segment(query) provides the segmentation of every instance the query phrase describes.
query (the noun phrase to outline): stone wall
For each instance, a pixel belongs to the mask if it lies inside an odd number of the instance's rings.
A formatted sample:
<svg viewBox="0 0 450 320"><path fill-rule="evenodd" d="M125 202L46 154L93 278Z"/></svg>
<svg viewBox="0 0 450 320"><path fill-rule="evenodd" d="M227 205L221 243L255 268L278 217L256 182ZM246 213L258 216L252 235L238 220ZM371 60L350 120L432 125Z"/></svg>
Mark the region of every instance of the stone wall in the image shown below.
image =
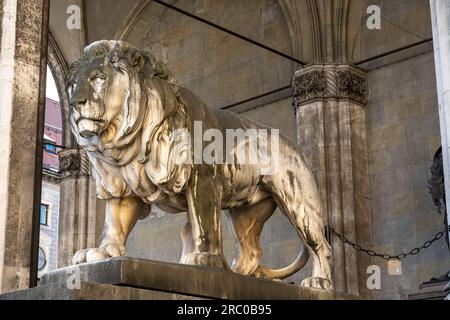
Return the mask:
<svg viewBox="0 0 450 320"><path fill-rule="evenodd" d="M134 45L148 50L165 62L181 83L199 96L209 106L219 108L290 84L293 67L290 61L237 38L154 3L147 7L125 39ZM176 5L199 16L244 35L287 54L291 53L291 43L288 29L276 0L231 0L227 1L217 0L197 0L195 1L176 1Z"/></svg>
<svg viewBox="0 0 450 320"><path fill-rule="evenodd" d="M437 214L428 191L428 179L433 157L440 144L439 118L434 69L433 53L432 52L377 69L369 73L369 80L371 91L368 108L368 143L372 201L373 239L376 250L393 254L406 252L432 238L439 231L443 230L443 217ZM386 263L378 260L374 262L380 265L382 272L382 296L396 298L404 291L417 288L419 284L443 273L450 268L450 254L443 238L419 255L409 258L402 263L403 275L391 277L387 273Z"/></svg>
<svg viewBox="0 0 450 320"><path fill-rule="evenodd" d="M428 180L434 154L440 145L439 119L434 66L430 11L428 1L420 0L402 0L396 1L382 0L377 2L381 9L382 19L381 30L368 30L362 22L358 36L355 42L353 60L358 61L370 60L360 66L368 71L369 97L367 109L367 140L368 144L372 210L372 231L373 247L375 251L391 254L406 252L422 244L444 228L443 217L437 214L428 191ZM443 239L417 256L411 257L402 262L403 275L399 276L388 276L386 261L373 258L372 263L380 266L382 273L382 288L373 292L376 298L403 298L408 290L415 290L423 282L442 274L450 268L450 254Z"/></svg>
<svg viewBox="0 0 450 320"><path fill-rule="evenodd" d="M351 45L351 53L352 61L356 62L371 58L376 56L385 54L403 47L425 40L432 38L430 9L428 0L378 0L371 3L379 6L381 10L381 29L369 30L366 25L366 19L362 18L359 30L354 42ZM368 5L363 7L364 13Z"/></svg>

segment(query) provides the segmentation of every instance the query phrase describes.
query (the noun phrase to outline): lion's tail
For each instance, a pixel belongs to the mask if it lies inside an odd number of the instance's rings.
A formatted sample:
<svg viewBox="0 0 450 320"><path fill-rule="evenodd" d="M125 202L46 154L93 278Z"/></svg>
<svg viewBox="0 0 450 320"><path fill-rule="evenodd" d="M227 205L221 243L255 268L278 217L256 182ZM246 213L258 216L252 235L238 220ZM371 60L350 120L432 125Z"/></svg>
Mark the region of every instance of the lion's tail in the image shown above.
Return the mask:
<svg viewBox="0 0 450 320"><path fill-rule="evenodd" d="M294 261L288 266L283 268L277 269L273 269L269 268L259 265L254 274L257 277L275 279L284 279L290 276L298 271L304 267L308 260L310 256L308 251L304 245L302 250Z"/></svg>

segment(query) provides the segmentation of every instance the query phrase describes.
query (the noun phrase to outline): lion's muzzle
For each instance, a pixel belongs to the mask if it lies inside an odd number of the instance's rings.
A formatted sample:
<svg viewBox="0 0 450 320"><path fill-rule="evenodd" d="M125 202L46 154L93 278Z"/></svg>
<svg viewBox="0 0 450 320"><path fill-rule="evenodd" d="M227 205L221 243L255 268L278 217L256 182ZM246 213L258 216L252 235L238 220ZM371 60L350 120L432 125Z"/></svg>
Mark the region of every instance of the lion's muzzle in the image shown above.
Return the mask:
<svg viewBox="0 0 450 320"><path fill-rule="evenodd" d="M75 122L77 126L77 130L81 137L85 138L89 138L93 136L98 135L102 129L105 122L101 117L102 112L100 106L94 103L88 103L77 103L73 105L73 111L72 115Z"/></svg>
<svg viewBox="0 0 450 320"><path fill-rule="evenodd" d="M84 138L89 138L93 136L98 135L101 129L102 129L103 121L99 120L88 119L84 118L80 118L77 122L78 130L80 135Z"/></svg>

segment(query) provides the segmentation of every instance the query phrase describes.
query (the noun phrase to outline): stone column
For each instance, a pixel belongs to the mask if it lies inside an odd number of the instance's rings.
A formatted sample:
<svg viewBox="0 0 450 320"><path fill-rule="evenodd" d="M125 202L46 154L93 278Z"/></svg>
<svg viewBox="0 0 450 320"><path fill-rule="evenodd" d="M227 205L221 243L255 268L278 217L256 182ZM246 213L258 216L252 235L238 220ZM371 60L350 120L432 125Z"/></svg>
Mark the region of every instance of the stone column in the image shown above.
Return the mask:
<svg viewBox="0 0 450 320"><path fill-rule="evenodd" d="M0 35L1 39L0 54L0 229L0 292L22 289L35 284L38 269L32 270L37 261L37 247L39 239L39 207L43 127L45 91L45 77L49 5L47 0L22 1L15 0L0 0Z"/></svg>
<svg viewBox="0 0 450 320"><path fill-rule="evenodd" d="M434 46L435 52L435 59L437 86L439 106L442 152L443 156L444 174L448 221L450 224L450 146L450 59L450 1L446 0L430 0Z"/></svg>
<svg viewBox="0 0 450 320"><path fill-rule="evenodd" d="M95 186L95 182L90 175L90 164L85 151L77 149L68 149L59 153L61 163L60 166L60 208L58 258L58 267L63 267L71 264L71 260L74 253L78 250L90 247L94 247L98 245L104 214L104 205L103 201L96 199Z"/></svg>
<svg viewBox="0 0 450 320"><path fill-rule="evenodd" d="M316 177L324 209L324 222L352 241L367 245L370 241L370 215L368 156L366 140L366 117L365 110L367 90L366 75L362 70L347 64L314 64L302 68L296 71L294 76L295 96L294 103L296 111L299 144ZM358 255L353 249L345 246L335 238L331 238L334 262L334 279L337 290L355 295L365 288L365 270L358 269L359 262L366 258Z"/></svg>

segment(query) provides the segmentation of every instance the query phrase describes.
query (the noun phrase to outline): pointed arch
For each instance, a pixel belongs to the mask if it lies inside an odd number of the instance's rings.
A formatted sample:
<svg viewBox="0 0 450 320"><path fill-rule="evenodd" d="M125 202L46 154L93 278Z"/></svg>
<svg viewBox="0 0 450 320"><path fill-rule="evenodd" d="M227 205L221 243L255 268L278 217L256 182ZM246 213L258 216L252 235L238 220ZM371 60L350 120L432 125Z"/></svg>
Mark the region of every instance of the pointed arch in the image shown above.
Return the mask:
<svg viewBox="0 0 450 320"><path fill-rule="evenodd" d="M323 60L322 35L320 20L319 8L315 0L296 1L288 0L278 0L279 5L281 8L285 18L290 33L292 44L293 56L300 57L304 60L311 62L319 62Z"/></svg>
<svg viewBox="0 0 450 320"><path fill-rule="evenodd" d="M55 81L60 99L60 105L63 127L63 136L64 146L68 148L73 147L74 141L73 137L70 131L68 116L69 118L69 101L68 94L66 89L66 85L69 73L69 69L62 53L56 41L51 32L49 32L48 51L48 65L51 71Z"/></svg>
<svg viewBox="0 0 450 320"><path fill-rule="evenodd" d="M347 63L351 61L361 24L361 20L364 13L364 3L360 1L342 0L329 0L325 1L313 0L305 0L301 1L291 0L277 0L281 7L287 23L291 38L293 51L294 56L299 57L306 61L313 63Z"/></svg>

